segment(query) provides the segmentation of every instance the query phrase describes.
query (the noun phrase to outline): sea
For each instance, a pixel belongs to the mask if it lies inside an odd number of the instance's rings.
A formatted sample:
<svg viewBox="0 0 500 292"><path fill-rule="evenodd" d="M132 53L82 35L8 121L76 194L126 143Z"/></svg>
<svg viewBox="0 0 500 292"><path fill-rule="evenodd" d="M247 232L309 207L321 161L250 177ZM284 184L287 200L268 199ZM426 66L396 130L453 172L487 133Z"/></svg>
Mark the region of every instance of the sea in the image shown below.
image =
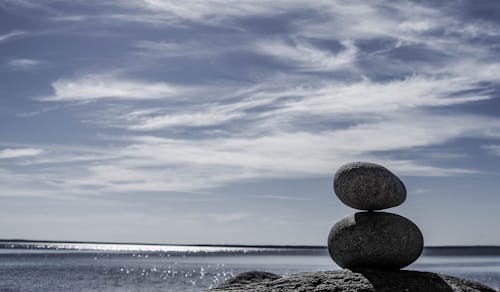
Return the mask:
<svg viewBox="0 0 500 292"><path fill-rule="evenodd" d="M136 291L146 292L155 291L203 291L209 288L215 287L226 279L246 271L259 270L284 275L308 271L331 270L339 269L330 258L325 247L311 246L238 246L129 244L25 241L0 241L0 292L29 291L117 291L121 292ZM500 246L454 247L426 247L422 257L405 269L443 273L479 281L497 290L500 286Z"/></svg>

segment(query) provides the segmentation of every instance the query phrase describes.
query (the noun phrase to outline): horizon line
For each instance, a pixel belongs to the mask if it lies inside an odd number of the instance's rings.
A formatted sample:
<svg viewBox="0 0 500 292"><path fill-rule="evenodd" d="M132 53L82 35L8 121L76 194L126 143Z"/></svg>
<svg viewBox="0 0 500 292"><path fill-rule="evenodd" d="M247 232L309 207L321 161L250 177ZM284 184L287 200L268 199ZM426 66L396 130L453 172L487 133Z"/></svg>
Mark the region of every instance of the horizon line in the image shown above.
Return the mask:
<svg viewBox="0 0 500 292"><path fill-rule="evenodd" d="M80 244L94 244L117 245L139 245L162 246L185 246L208 247L237 247L248 248L252 247L265 248L286 248L323 249L327 248L327 245L306 245L302 244L298 245L282 244L213 244L199 243L195 244L177 243L154 243L132 242L119 242L97 241L88 241L66 240L46 240L20 239L13 238L9 239L0 239L0 243L7 243L11 242L24 243L57 243ZM434 245L424 246L424 248L429 248L433 249L438 248L500 248L500 245L496 245L488 244L484 245Z"/></svg>

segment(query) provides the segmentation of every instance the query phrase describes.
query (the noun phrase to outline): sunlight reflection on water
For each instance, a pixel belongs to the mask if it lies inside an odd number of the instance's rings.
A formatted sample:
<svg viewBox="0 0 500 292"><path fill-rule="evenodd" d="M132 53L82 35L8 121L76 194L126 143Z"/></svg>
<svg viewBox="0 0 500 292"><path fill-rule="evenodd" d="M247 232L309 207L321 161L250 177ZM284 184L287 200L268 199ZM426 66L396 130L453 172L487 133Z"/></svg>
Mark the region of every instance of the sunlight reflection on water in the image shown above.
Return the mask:
<svg viewBox="0 0 500 292"><path fill-rule="evenodd" d="M164 245L142 244L114 244L108 243L104 244L86 243L53 243L49 242L31 243L14 242L10 244L10 248L44 249L67 250L90 251L127 252L137 251L138 252L163 252L186 253L233 253L261 252L266 250L283 251L287 249L282 248L271 248L249 247L214 246L178 245Z"/></svg>

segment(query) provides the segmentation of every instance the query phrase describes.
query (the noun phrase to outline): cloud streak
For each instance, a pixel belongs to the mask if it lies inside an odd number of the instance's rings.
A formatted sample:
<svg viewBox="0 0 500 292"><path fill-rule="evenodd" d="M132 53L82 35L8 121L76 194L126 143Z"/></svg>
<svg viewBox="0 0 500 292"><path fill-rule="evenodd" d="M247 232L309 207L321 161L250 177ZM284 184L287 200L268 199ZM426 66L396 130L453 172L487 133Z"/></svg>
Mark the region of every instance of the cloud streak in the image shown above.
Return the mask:
<svg viewBox="0 0 500 292"><path fill-rule="evenodd" d="M89 101L101 99L117 99L136 100L159 99L172 97L182 91L179 87L163 82L147 82L135 80L121 80L109 75L92 74L79 77L75 79L60 79L51 84L55 95L37 98L42 101Z"/></svg>
<svg viewBox="0 0 500 292"><path fill-rule="evenodd" d="M6 34L0 35L0 43L3 42L4 42L19 36L24 34L27 32L16 30Z"/></svg>
<svg viewBox="0 0 500 292"><path fill-rule="evenodd" d="M265 40L256 44L257 50L263 53L274 57L275 58L280 59L289 64L295 64L300 70L309 71L329 71L349 68L349 67L353 66L357 56L357 47L349 40L345 40L341 42L344 48L343 50L336 54L317 48L306 42L298 40L294 41L290 44L282 40Z"/></svg>
<svg viewBox="0 0 500 292"><path fill-rule="evenodd" d="M31 148L17 148L13 149L9 148L5 148L7 149L0 150L0 159L15 158L34 156L35 156L39 155L43 153L43 149Z"/></svg>
<svg viewBox="0 0 500 292"><path fill-rule="evenodd" d="M500 156L500 145L485 145L481 147L491 153L491 154L495 155Z"/></svg>
<svg viewBox="0 0 500 292"><path fill-rule="evenodd" d="M15 59L9 60L6 64L6 66L12 69L17 70L28 70L36 68L41 65L42 62L37 60L21 58L22 59Z"/></svg>

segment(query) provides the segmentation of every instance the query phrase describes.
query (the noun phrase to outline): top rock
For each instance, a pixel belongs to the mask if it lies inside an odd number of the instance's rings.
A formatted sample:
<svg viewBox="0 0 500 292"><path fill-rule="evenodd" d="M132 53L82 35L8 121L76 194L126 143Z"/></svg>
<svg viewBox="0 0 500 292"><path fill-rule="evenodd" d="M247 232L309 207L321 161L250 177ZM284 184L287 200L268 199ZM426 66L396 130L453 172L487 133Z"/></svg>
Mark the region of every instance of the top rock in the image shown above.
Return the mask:
<svg viewBox="0 0 500 292"><path fill-rule="evenodd" d="M333 184L334 190L339 199L346 205L359 210L381 210L397 206L403 203L406 198L406 188L399 178L383 166L366 162L354 162L343 165L336 173L334 177Z"/></svg>

